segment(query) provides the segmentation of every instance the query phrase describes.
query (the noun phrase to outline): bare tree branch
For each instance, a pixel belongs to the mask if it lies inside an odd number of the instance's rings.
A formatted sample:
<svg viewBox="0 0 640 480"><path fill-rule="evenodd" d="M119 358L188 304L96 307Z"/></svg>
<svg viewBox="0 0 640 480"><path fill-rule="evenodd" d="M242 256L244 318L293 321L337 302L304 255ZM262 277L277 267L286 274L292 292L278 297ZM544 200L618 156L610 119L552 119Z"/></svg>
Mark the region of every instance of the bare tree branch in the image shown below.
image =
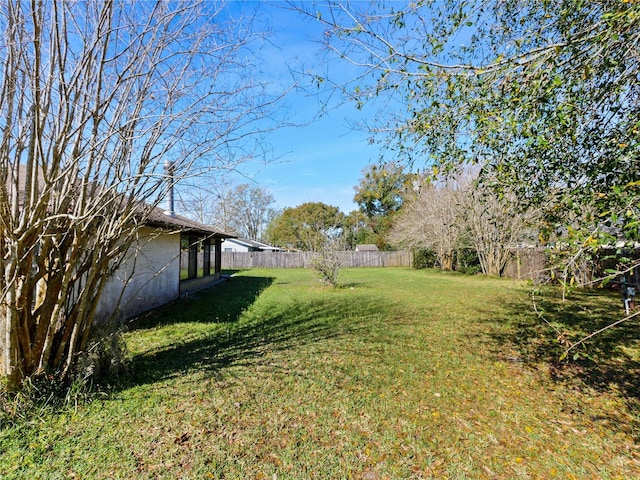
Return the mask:
<svg viewBox="0 0 640 480"><path fill-rule="evenodd" d="M166 159L175 162L175 182L194 175L219 171L248 158L253 133L267 131L274 109L286 91L275 92L246 75L251 63L250 47L265 34L251 28L251 18L234 18L232 11L216 1L130 2L119 0L68 2L59 0L24 2L9 0L0 7L0 162L0 374L15 388L25 376L43 372L67 376L86 345L100 294L110 276L118 269L149 215L172 186L162 169Z"/></svg>

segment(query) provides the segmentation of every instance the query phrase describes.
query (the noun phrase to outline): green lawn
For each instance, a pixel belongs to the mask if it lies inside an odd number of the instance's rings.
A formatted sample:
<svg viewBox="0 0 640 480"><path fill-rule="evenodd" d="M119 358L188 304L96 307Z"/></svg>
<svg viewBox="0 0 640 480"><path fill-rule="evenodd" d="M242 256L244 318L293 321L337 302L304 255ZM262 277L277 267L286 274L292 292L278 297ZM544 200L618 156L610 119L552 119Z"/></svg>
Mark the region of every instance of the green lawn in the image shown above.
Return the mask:
<svg viewBox="0 0 640 480"><path fill-rule="evenodd" d="M159 311L137 322L126 335L131 369L105 396L52 413L47 411L4 426L0 434L0 478L152 478L299 479L520 478L599 479L640 477L638 385L640 335L634 323L598 337L575 363L558 362L561 352L553 329L533 314L527 287L514 281L403 269L356 269L342 271L340 289L323 287L305 270L255 270L238 272L231 281ZM561 333L574 339L622 313L619 298L606 292L574 294L575 303L561 303L550 290L538 301L546 319Z"/></svg>

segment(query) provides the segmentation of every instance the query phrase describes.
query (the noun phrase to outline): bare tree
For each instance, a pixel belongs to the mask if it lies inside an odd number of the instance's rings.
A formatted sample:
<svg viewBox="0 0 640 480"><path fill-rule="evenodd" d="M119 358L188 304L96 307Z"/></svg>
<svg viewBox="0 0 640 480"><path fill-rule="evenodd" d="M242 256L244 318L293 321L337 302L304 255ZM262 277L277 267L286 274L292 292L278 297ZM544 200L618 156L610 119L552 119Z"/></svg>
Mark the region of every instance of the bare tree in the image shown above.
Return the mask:
<svg viewBox="0 0 640 480"><path fill-rule="evenodd" d="M439 185L428 183L421 186L415 197L404 205L397 217L390 234L390 240L396 244L411 248L432 250L435 254L438 263L443 270L452 270L456 250L459 246L465 230L461 208L461 197L464 193L451 182Z"/></svg>
<svg viewBox="0 0 640 480"><path fill-rule="evenodd" d="M525 211L518 205L513 195L507 193L502 197L498 197L493 191L481 187L468 173L439 184L427 183L421 187L415 198L404 206L396 220L392 232L392 238L395 243L413 248L423 248L433 250L442 270L451 270L453 266L456 250L468 246L476 250L482 271L488 275L502 275L510 256L517 245L530 237L532 223L536 217L533 209Z"/></svg>
<svg viewBox="0 0 640 480"><path fill-rule="evenodd" d="M328 238L324 244L316 251L310 262L311 267L317 280L326 285L335 288L339 286L339 273L344 261L342 253L346 246L343 238L338 237L336 238Z"/></svg>
<svg viewBox="0 0 640 480"><path fill-rule="evenodd" d="M225 167L246 157L247 134L265 128L254 124L269 115L276 100L247 76L248 47L263 34L251 31L251 18L234 18L231 11L212 1L190 2L96 0L85 2L8 0L0 5L0 122L2 126L0 137L0 374L11 388L17 388L25 377L42 372L67 377L87 343L96 306L107 279L118 267L152 208L160 203L168 184L161 165L170 159L175 165L175 180Z"/></svg>
<svg viewBox="0 0 640 480"><path fill-rule="evenodd" d="M227 232L232 232L234 227L232 225L234 216L233 207L233 203L231 200L231 190L228 183L223 180L219 185L217 181L212 186L210 181L208 186L190 183L186 188L182 188L177 194L177 208L179 212L194 220L204 224L215 226L221 230Z"/></svg>
<svg viewBox="0 0 640 480"><path fill-rule="evenodd" d="M269 191L257 185L241 184L233 187L222 185L218 188L196 188L182 194L180 203L185 214L198 221L215 226L222 231L233 233L252 240L260 240L264 230L275 214L274 209L270 207L276 202Z"/></svg>
<svg viewBox="0 0 640 480"><path fill-rule="evenodd" d="M531 241L533 222L537 219L536 210L532 208L525 210L519 206L515 194L507 193L501 197L486 188L482 188L475 184L471 184L466 190L461 203L464 214L464 222L468 232L469 239L478 256L484 274L501 276L515 248L524 241Z"/></svg>
<svg viewBox="0 0 640 480"><path fill-rule="evenodd" d="M242 236L254 240L260 240L262 236L263 232L273 215L273 210L271 207L275 201L272 195L265 189L256 185L243 184L236 187L232 192L234 217L233 222L235 226L235 231Z"/></svg>

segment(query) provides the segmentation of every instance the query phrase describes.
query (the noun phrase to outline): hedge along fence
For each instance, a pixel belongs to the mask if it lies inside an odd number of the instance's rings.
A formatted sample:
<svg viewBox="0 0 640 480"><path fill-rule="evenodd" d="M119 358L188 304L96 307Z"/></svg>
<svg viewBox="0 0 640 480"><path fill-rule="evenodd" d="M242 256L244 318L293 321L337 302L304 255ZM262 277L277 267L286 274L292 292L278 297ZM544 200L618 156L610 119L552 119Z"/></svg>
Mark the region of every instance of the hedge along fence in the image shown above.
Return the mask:
<svg viewBox="0 0 640 480"><path fill-rule="evenodd" d="M309 268L313 257L319 254L312 252L222 252L222 269L269 268ZM408 267L412 266L413 257L411 252L403 251L384 252L380 251L366 252L345 251L339 252L342 267L348 268L371 267Z"/></svg>

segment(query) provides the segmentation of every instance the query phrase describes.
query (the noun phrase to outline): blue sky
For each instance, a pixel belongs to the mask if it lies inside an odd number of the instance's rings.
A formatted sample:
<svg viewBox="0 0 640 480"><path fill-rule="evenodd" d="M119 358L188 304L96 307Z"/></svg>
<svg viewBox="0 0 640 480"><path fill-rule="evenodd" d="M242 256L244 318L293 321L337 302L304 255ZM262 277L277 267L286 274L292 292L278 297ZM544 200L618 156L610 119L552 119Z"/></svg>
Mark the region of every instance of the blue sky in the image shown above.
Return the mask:
<svg viewBox="0 0 640 480"><path fill-rule="evenodd" d="M362 131L356 131L349 125L350 121L361 119L364 114L358 111L353 104L338 105L338 98L334 97L327 114L314 121L319 109L319 98L300 92L291 94L287 101L289 119L300 126L280 128L268 135L267 142L272 149L275 160L265 165L245 165L240 169L261 186L269 190L276 200L276 208L294 207L306 202L320 202L339 207L345 214L358 208L353 201L354 188L358 183L366 166L377 161L379 154L378 147L368 142L368 135ZM317 42L323 32L319 24L312 21L306 21L297 13L264 4L260 4L260 15L270 23L273 34L268 45L262 51L264 75L270 75L284 83L290 82L289 68L322 71L328 69L332 76L339 75L346 79L351 75L346 64L325 64L320 61L320 46ZM247 182L240 177L239 182Z"/></svg>
<svg viewBox="0 0 640 480"><path fill-rule="evenodd" d="M296 206L306 202L320 202L339 207L345 214L358 207L353 201L355 190L364 168L376 158L376 150L368 147L361 132L353 132L346 124L344 117L348 112L341 110L307 126L287 128L272 135L270 141L276 153L283 156L277 160L260 168L254 178L262 186L268 189L275 198L279 208Z"/></svg>

